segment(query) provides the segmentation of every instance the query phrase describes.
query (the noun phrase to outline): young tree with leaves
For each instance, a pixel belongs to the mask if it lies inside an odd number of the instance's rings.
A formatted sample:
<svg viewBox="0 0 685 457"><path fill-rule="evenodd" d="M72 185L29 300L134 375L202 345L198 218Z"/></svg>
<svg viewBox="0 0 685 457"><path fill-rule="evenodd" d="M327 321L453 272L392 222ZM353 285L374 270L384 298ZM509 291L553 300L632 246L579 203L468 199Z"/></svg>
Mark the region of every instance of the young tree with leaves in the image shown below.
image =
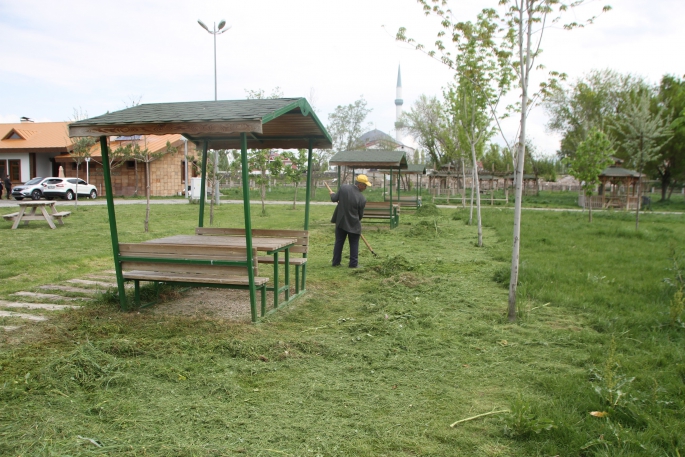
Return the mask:
<svg viewBox="0 0 685 457"><path fill-rule="evenodd" d="M328 124L327 129L333 140L333 152L358 149L364 146L358 143L359 137L372 126L366 122L366 117L373 110L367 107L367 101L361 95L360 99L346 106L338 105L333 112L328 115Z"/></svg>
<svg viewBox="0 0 685 457"><path fill-rule="evenodd" d="M284 173L286 182L294 184L294 197L292 210L296 209L297 194L300 183L306 178L307 158L307 150L303 149L300 149L295 153L288 151L283 153L284 158L290 161L290 165L284 166Z"/></svg>
<svg viewBox="0 0 685 457"><path fill-rule="evenodd" d="M585 0L577 0L570 4L565 4L557 0L498 0L499 10L488 8L484 9L482 15L489 17L494 31L486 45L496 49L499 57L506 59L509 48L515 50L511 63L517 77L517 84L520 91L520 102L517 110L520 115L515 171L515 196L514 223L508 313L509 320L513 322L516 318L516 294L519 271L521 213L521 202L523 183L523 170L525 161L526 125L530 110L555 87L564 75L556 72L550 72L550 78L542 84L539 93L530 93L529 89L531 72L538 68L534 63L541 51L541 45L545 29L549 25L559 21L562 13L571 8L581 5ZM439 60L454 69L454 57L451 51L447 49L443 39L446 34L450 40L457 34L461 34L460 22L455 20L450 8L442 9L450 3L446 0L417 0L423 7L425 15L438 15L442 28L435 43L437 50L428 52L429 56L434 57L439 54ZM397 40L416 43L414 39L406 39L406 28L400 28L397 34ZM563 26L567 29L583 27L584 23L572 22ZM416 48L423 51L426 47L417 43ZM592 23L596 18L592 17L586 23ZM603 11L607 11L611 8L606 6ZM497 114L493 120L498 121Z"/></svg>
<svg viewBox="0 0 685 457"><path fill-rule="evenodd" d="M656 106L656 113L651 112L652 98L648 90L642 90L630 94L613 124L614 130L618 137L619 144L629 156L632 164L640 174L637 191L638 201L636 207L636 230L639 230L639 220L640 200L642 189L642 174L646 165L657 157L660 150L670 139L673 133L670 127L670 122L663 106Z"/></svg>
<svg viewBox="0 0 685 457"><path fill-rule="evenodd" d="M98 141L97 137L76 137L70 138L71 144L71 156L76 163L76 177L79 178L79 170L82 163L91 157L91 150ZM73 115L73 120L74 122L85 119L89 116L86 113L74 108ZM75 208L78 206L78 180L77 178L76 189L76 193L74 201Z"/></svg>
<svg viewBox="0 0 685 457"><path fill-rule="evenodd" d="M602 132L595 128L591 130L584 141L580 143L576 150L574 155L568 158L564 159L568 167L568 173L580 181L584 192L585 200L589 213L589 222L592 223L592 205L590 199L594 189L598 186L600 173L613 162L611 157L614 152L609 138Z"/></svg>
<svg viewBox="0 0 685 457"><path fill-rule="evenodd" d="M144 231L149 233L150 203L151 184L150 167L150 163L162 157L166 154L174 154L177 152L177 148L172 146L168 140L165 149L155 152L150 151L147 146L147 136L142 136L143 148L136 142L131 146L131 157L136 160L144 164L145 168L146 184L146 210L144 224Z"/></svg>

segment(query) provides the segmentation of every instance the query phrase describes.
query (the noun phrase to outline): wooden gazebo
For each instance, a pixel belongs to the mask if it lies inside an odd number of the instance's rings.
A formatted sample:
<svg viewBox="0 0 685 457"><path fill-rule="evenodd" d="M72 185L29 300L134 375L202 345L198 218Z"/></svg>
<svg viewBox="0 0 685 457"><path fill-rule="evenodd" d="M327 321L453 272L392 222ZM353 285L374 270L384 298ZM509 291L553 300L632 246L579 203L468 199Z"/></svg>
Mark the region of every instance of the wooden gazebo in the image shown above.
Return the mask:
<svg viewBox="0 0 685 457"><path fill-rule="evenodd" d="M249 290L252 321L257 317L255 276L253 270L255 259L250 211L249 184L249 170L246 149L289 148L308 149L308 157L304 230L308 230L310 201L312 148L328 149L332 147L331 138L305 98L272 99L216 101L146 104L71 123L69 127L69 137L99 137L103 162L105 187L119 299L121 308L128 309L121 263L137 261L160 262L164 260L180 265L203 265L208 266L221 264L227 267L241 267L247 271L245 288ZM239 262L189 259L180 255L170 259L138 259L123 255L120 251L108 156L108 137L114 135L160 135L172 133L181 134L196 144L202 151L202 174L198 226L203 228L206 192L207 158L207 149L239 149L241 153L244 220L244 248L248 259ZM215 276L213 285L196 282L191 285L220 287ZM193 246L184 246L188 252L192 252ZM273 294L279 294L277 283ZM307 271L302 269L303 280ZM264 307L262 291L262 312Z"/></svg>
<svg viewBox="0 0 685 457"><path fill-rule="evenodd" d="M598 197L601 198L601 205L604 209L610 207L624 209L635 209L640 202L640 195L636 195L638 184L643 175L636 171L627 169L616 165L605 168L599 176L601 195ZM606 185L611 183L612 187L611 193L608 197L605 193ZM625 196L619 195L619 186L622 184L626 192Z"/></svg>
<svg viewBox="0 0 685 457"><path fill-rule="evenodd" d="M406 153L403 151L380 150L372 149L370 150L362 150L342 151L337 153L329 160L329 164L337 166L338 176L338 189L341 184L341 169L343 166L352 170L353 181L356 169L373 169L386 171L390 174L389 195L389 200L387 212L387 217L391 222L391 228L394 228L399 223L399 215L394 212L395 205L399 205L400 191L398 187L397 191L397 195L393 197L393 173L398 173L398 177L401 170L407 170L408 166L406 158ZM373 205L367 202L367 209L364 214L370 213L368 210ZM380 218L385 218L385 214L377 217Z"/></svg>

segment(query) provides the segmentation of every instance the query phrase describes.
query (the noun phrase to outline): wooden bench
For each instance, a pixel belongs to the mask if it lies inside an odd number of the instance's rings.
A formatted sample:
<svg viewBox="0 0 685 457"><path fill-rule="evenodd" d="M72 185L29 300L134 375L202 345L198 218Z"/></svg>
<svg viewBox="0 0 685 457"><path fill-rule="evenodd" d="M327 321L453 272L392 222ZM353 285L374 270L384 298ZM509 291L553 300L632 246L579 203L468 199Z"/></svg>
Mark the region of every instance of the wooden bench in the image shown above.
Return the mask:
<svg viewBox="0 0 685 457"><path fill-rule="evenodd" d="M11 213L3 215L3 217L4 219L9 221L14 219L15 217L19 215L18 211L13 213Z"/></svg>
<svg viewBox="0 0 685 457"><path fill-rule="evenodd" d="M418 209L422 204L422 200L420 196L419 197L415 196L401 196L398 201L397 196L393 196L393 203L398 204L400 208L409 208ZM384 197L384 201L389 202L389 195L386 194Z"/></svg>
<svg viewBox="0 0 685 457"><path fill-rule="evenodd" d="M119 248L123 279L135 281L135 304L140 307L140 281L148 281L156 283L176 283L182 285L197 287L211 287L241 289L249 289L247 249L242 248L219 246L185 245L153 243L136 243L128 244L120 243ZM255 276L254 281L261 293L261 316L266 314L266 284L270 278L258 276L257 263L255 259L252 266ZM253 322L256 318L256 310L252 310ZM253 249L253 256L256 260L256 250Z"/></svg>
<svg viewBox="0 0 685 457"><path fill-rule="evenodd" d="M295 296L306 290L306 267L309 243L308 231L304 230L257 229L252 229L252 237L297 238L297 242L289 250L289 254L301 254L301 257L297 257L289 256L289 265L295 265ZM245 229L232 228L197 227L195 231L197 235L232 236L245 236ZM273 264L275 259L271 256L266 256L262 255L257 257L259 263ZM278 258L278 264L285 264L285 258Z"/></svg>
<svg viewBox="0 0 685 457"><path fill-rule="evenodd" d="M373 222L377 221L382 222L389 220L391 230L399 225L399 205L393 202L393 205L389 202L367 202L364 211L362 222Z"/></svg>

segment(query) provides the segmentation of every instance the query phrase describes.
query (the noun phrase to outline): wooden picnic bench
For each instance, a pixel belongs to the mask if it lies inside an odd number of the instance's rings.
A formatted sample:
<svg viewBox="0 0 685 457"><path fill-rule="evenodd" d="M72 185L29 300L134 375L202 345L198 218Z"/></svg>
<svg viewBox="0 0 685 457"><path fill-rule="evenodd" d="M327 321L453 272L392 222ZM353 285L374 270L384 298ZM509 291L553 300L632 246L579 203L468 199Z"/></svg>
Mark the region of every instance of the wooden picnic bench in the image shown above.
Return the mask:
<svg viewBox="0 0 685 457"><path fill-rule="evenodd" d="M301 254L301 257L297 257L289 256L288 263L295 266L295 296L306 290L306 267L309 243L309 238L308 231L304 230L257 229L252 229L252 237L295 238L296 240L295 244L289 248L289 254ZM245 236L245 229L234 228L197 227L195 231L197 235L230 236ZM275 264L274 256L265 255L261 255L257 257L258 263ZM278 264L285 264L286 258L278 258Z"/></svg>
<svg viewBox="0 0 685 457"><path fill-rule="evenodd" d="M400 210L399 205L389 202L371 202L367 201L364 211L362 222L380 222L389 221L391 230L399 225L399 212Z"/></svg>
<svg viewBox="0 0 685 457"><path fill-rule="evenodd" d="M188 245L153 243L119 243L119 249L123 278L135 281L135 304L140 307L140 281L147 281L157 283L169 283L197 287L211 287L241 289L250 289L247 249L229 246L205 245ZM257 262L255 260L251 267L255 273L254 282L261 294L261 313L263 317L266 312L266 285L270 278L258 276ZM253 249L253 259L257 258L256 249Z"/></svg>
<svg viewBox="0 0 685 457"><path fill-rule="evenodd" d="M395 196L393 196L392 202L398 204L400 208L409 208L418 209L422 204L422 200L420 196L413 195L415 196L401 196L399 199ZM389 202L390 200L389 195L386 193L384 196L384 201Z"/></svg>
<svg viewBox="0 0 685 457"><path fill-rule="evenodd" d="M57 212L55 208L55 201L31 201L27 202L19 202L20 211L3 215L3 218L8 221L14 221L12 229L17 229L20 223L27 225L31 221L46 221L52 229L56 228L54 221L55 219L59 225L64 225L63 218L68 216L72 213L68 211Z"/></svg>

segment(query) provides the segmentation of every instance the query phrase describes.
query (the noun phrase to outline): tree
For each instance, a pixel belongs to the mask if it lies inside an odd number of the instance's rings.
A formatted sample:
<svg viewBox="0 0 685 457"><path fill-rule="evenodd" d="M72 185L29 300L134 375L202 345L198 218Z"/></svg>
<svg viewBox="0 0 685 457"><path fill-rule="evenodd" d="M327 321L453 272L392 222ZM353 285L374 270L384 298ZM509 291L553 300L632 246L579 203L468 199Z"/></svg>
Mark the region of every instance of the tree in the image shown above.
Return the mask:
<svg viewBox="0 0 685 457"><path fill-rule="evenodd" d="M76 164L76 177L79 178L79 172L80 166L86 159L90 159L91 155L91 149L99 140L95 137L76 137L70 138L71 142L71 155ZM73 122L88 118L88 114L80 110L74 109L73 114ZM78 178L76 184L76 193L74 203L76 208L78 205Z"/></svg>
<svg viewBox="0 0 685 457"><path fill-rule="evenodd" d="M657 157L660 150L673 134L669 127L670 123L664 105L656 107L656 115L651 111L652 99L648 90L643 90L631 93L621 108L613 126L619 137L620 145L629 156L632 164L640 174L637 192L638 200L641 196L642 174L646 165ZM639 230L639 217L640 201L636 206L636 230Z"/></svg>
<svg viewBox="0 0 685 457"><path fill-rule="evenodd" d="M509 59L508 49L516 49L511 65L517 76L517 85L520 90L520 100L517 110L520 116L515 169L515 197L514 222L508 314L509 319L512 323L516 318L516 294L519 271L521 213L521 202L526 141L526 125L529 112L540 100L556 87L565 75L555 72L549 72L549 79L541 84L540 90L536 93L530 93L529 89L531 72L540 67L535 65L536 58L540 55L542 39L548 23L555 23L559 21L562 13L583 3L585 0L578 0L568 5L556 0L498 0L501 14L490 8L483 9L482 14L490 18L492 26L496 27L495 32L483 46L493 48L501 59ZM442 41L445 34L451 40L462 31L460 22L454 20L451 9L442 9L449 4L447 0L416 0L422 5L426 15L435 15L439 17L442 29L438 34L438 39L435 43L437 50L428 52L428 56L435 57L436 53L440 54L439 60L451 68L455 68L454 57ZM406 38L406 28L400 28L397 35L399 41L416 42ZM586 25L575 21L563 26L569 30ZM424 46L418 43L417 50L424 50ZM595 21L593 17L585 21L589 24ZM608 11L611 7L605 6L603 11Z"/></svg>
<svg viewBox="0 0 685 457"><path fill-rule="evenodd" d="M296 208L297 194L299 184L306 178L307 158L307 150L303 149L299 149L297 153L289 152L284 152L283 156L291 162L291 165L284 167L285 178L287 182L294 184L294 189L293 210Z"/></svg>
<svg viewBox="0 0 685 457"><path fill-rule="evenodd" d="M666 74L661 81L658 96L659 104L663 105L672 121L670 126L673 132L673 138L662 147L657 158L646 166L647 173L661 181L661 202L670 197L669 187L672 191L674 183L683 183L685 179L685 80Z"/></svg>
<svg viewBox="0 0 685 457"><path fill-rule="evenodd" d="M146 188L146 211L144 223L144 231L149 233L150 201L150 185L151 181L150 170L150 164L151 162L160 158L166 154L174 154L177 152L177 148L172 146L170 142L167 140L166 148L157 152L151 152L147 147L147 136L142 137L144 147L142 149L137 141L131 146L131 156L133 159L145 164Z"/></svg>
<svg viewBox="0 0 685 457"><path fill-rule="evenodd" d="M613 162L610 156L614 153L611 142L605 134L594 127L587 136L587 139L580 143L573 156L565 159L565 162L568 166L568 172L574 177L581 182L589 212L589 222L592 223L592 206L589 200L592 194L593 190L599 184L599 176L603 170Z"/></svg>
<svg viewBox="0 0 685 457"><path fill-rule="evenodd" d="M279 175L282 169L283 163L279 156L274 157L272 149L261 149L259 150L251 150L248 156L248 165L251 171L254 170L258 171L258 174L254 175L255 182L260 188L260 193L262 208L262 216L266 216L265 202L267 185L271 177Z"/></svg>
<svg viewBox="0 0 685 457"><path fill-rule="evenodd" d="M551 90L544 102L544 106L550 118L547 128L552 131L562 134L561 148L557 154L562 158L569 157L574 154L579 144L586 139L588 134L593 128L604 132L610 124L627 93L645 84L640 78L630 75L623 75L611 70L595 70L578 79L572 86L559 86Z"/></svg>
<svg viewBox="0 0 685 457"><path fill-rule="evenodd" d="M409 111L403 113L401 121L406 132L412 135L421 148L427 153L436 170L454 156L456 142L450 137L450 133L446 126L446 118L443 105L435 96L429 97L422 94Z"/></svg>
<svg viewBox="0 0 685 457"><path fill-rule="evenodd" d="M328 115L329 122L327 129L333 140L333 151L338 152L348 150L353 150L364 146L359 144L358 139L371 125L365 122L367 115L373 110L367 107L367 101L361 95L360 99L351 104L345 106L339 105L335 108L334 112Z"/></svg>

